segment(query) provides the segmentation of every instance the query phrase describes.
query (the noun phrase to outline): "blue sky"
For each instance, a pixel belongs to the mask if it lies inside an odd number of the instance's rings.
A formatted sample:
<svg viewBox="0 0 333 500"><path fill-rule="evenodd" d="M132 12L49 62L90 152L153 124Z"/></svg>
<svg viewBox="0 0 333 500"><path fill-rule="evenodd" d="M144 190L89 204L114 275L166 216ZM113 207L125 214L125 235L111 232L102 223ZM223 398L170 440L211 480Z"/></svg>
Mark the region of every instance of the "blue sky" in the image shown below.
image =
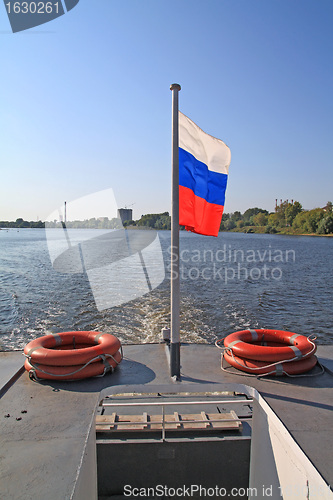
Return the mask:
<svg viewBox="0 0 333 500"><path fill-rule="evenodd" d="M80 0L79 4L65 15L37 28L12 34L4 6L0 5L1 112L0 117L0 220L14 220L19 217L29 220L44 219L66 200L70 201L106 188L113 188L118 206L132 205L135 219L143 213L170 211L171 155L171 82L181 83L180 109L207 132L225 141L231 149L232 156L224 211L231 212L257 206L273 212L276 198L298 200L308 209L324 205L333 198L333 147L333 78L332 63L333 41L333 0L184 0L172 2L165 0Z"/></svg>

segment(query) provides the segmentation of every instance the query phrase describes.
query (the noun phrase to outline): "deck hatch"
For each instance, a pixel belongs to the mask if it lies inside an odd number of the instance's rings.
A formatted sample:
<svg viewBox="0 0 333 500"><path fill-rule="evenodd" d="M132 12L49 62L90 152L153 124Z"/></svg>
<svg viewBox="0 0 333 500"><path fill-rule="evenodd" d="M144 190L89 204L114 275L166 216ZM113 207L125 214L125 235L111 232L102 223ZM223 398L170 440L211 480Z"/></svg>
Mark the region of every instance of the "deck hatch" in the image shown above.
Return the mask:
<svg viewBox="0 0 333 500"><path fill-rule="evenodd" d="M222 413L207 413L203 411L194 414L180 413L176 411L171 414L158 415L145 412L141 414L129 415L118 415L115 411L110 415L96 415L96 432L114 432L119 431L123 432L152 431L160 431L164 430L180 431L209 430L213 431L220 430L234 430L238 431L242 429L242 424L234 411Z"/></svg>
<svg viewBox="0 0 333 500"><path fill-rule="evenodd" d="M252 400L247 398L244 394L217 394L199 393L190 395L186 393L180 394L163 394L159 393L155 395L149 394L121 394L106 397L101 401L99 413L96 417L96 432L100 435L104 433L111 434L115 437L115 433L146 433L161 432L161 437L164 441L166 432L183 432L187 433L192 432L200 433L205 432L242 431L243 425L236 409L237 407L243 413L244 406L248 407Z"/></svg>

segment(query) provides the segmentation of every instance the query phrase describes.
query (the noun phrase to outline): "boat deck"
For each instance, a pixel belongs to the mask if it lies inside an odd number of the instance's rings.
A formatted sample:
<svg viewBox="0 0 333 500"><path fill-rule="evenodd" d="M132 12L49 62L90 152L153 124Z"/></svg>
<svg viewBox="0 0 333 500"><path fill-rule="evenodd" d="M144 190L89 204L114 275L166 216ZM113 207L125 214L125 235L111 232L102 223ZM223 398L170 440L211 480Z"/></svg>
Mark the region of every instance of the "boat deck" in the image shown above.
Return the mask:
<svg viewBox="0 0 333 500"><path fill-rule="evenodd" d="M333 436L332 429L333 391L333 346L319 346L317 356L326 369L323 375L311 377L283 378L258 378L235 373L234 369L221 371L221 351L214 346L203 344L181 345L181 382L174 382L170 379L166 345L162 344L124 345L124 360L114 373L104 377L75 382L55 382L51 381L33 382L22 368L24 359L21 352L0 352L1 413L0 458L0 498L6 500L58 498L66 499L89 498L88 486L84 480L78 480L79 473L86 460L96 460L96 456L87 458L85 450L95 424L95 416L101 398L111 393L133 391L137 385L152 389L191 390L198 392L213 390L222 390L225 384L230 384L231 390L237 390L238 384L255 388L283 423L299 446L305 453L327 484L333 486ZM94 465L87 463L88 468Z"/></svg>

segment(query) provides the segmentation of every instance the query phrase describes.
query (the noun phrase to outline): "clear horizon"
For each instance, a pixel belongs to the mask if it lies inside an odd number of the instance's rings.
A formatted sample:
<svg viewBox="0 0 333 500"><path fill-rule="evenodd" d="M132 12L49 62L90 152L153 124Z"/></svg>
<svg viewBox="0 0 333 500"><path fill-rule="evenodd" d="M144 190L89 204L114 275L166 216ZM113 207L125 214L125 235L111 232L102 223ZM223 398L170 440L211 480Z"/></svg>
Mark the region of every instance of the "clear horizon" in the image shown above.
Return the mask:
<svg viewBox="0 0 333 500"><path fill-rule="evenodd" d="M163 0L108 2L97 0L92 3L82 1L68 13L42 26L15 34L11 33L4 5L0 12L0 51L3 71L0 86L2 98L0 165L1 172L0 220L44 220L65 201L69 202L107 188L113 189L118 207L130 206L137 221L143 214L170 211L171 175L171 100L170 83L180 83L180 110L194 121L206 132L223 140L232 150L225 208L226 213L257 207L273 212L276 199L299 201L305 209L320 207L332 200L333 171L332 166L333 104L332 95L333 3L329 0L213 0L209 2L186 0L173 7Z"/></svg>
<svg viewBox="0 0 333 500"><path fill-rule="evenodd" d="M112 217L104 215L94 216L80 219L78 218L71 218L67 221L82 221L91 219L96 218L96 219L109 218L110 221ZM47 222L42 219L27 219L23 217L19 217L11 220L1 219L2 222L16 222L17 219L22 219L27 222ZM161 214L167 212L171 215L170 210L166 210L159 212L150 212L146 214L143 214L139 217L133 219L134 221L138 220L143 216L151 214ZM320 206L316 207L307 208L302 205L303 210L309 211L318 208L323 208L326 206L326 202ZM249 209L256 208L267 210L266 208L256 206L258 207L249 207L240 213L244 214L245 211ZM281 200L283 201L295 202L300 200ZM229 214L234 213L237 209L233 212L229 212L225 211L222 213L227 213ZM268 211L270 213L275 213L275 208L274 210ZM278 200L278 205L280 204L280 200ZM326 201L331 201L330 199ZM123 207L118 207L121 208Z"/></svg>

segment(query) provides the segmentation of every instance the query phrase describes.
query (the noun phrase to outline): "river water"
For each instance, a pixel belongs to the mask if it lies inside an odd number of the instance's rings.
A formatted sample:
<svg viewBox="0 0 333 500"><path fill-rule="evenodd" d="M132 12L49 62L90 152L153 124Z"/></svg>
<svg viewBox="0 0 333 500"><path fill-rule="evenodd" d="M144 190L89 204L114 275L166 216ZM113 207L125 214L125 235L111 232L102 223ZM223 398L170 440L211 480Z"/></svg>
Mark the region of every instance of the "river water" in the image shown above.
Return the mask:
<svg viewBox="0 0 333 500"><path fill-rule="evenodd" d="M333 344L333 238L325 237L266 235L234 233L221 233L215 238L180 232L181 251L180 265L181 287L181 340L185 342L201 342L210 343L235 331L250 328L268 328L292 331L306 335L315 334L319 344ZM170 323L170 231L162 231L158 233L162 248L165 270L165 278L159 286L143 296L117 306L100 310L97 306L90 282L85 272L70 274L58 272L52 267L44 229L2 229L0 233L0 347L5 350L20 349L33 338L53 332L76 330L94 330L114 333L125 343L159 342L161 328Z"/></svg>

